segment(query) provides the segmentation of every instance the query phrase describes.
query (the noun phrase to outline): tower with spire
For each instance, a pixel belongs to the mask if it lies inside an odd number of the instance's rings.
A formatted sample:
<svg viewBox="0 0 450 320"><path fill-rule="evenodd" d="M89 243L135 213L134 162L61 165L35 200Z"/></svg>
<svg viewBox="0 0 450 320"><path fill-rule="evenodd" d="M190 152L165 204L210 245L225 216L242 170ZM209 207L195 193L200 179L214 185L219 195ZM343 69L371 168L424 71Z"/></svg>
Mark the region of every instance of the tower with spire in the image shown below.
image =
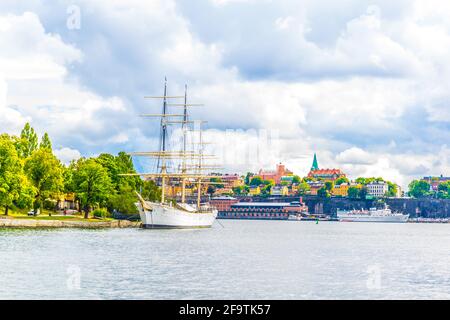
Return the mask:
<svg viewBox="0 0 450 320"><path fill-rule="evenodd" d="M312 164L311 171L318 170L319 170L317 158L316 153L314 153L313 163Z"/></svg>

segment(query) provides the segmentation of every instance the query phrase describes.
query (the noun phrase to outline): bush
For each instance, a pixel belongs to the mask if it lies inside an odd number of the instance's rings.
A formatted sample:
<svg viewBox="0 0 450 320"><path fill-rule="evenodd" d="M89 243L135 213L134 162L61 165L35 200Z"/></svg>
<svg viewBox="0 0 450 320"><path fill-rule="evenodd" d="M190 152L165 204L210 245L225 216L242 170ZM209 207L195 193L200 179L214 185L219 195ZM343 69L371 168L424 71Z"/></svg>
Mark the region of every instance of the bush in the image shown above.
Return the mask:
<svg viewBox="0 0 450 320"><path fill-rule="evenodd" d="M110 216L109 212L106 209L102 208L98 208L100 209L95 209L92 213L95 218L106 218Z"/></svg>

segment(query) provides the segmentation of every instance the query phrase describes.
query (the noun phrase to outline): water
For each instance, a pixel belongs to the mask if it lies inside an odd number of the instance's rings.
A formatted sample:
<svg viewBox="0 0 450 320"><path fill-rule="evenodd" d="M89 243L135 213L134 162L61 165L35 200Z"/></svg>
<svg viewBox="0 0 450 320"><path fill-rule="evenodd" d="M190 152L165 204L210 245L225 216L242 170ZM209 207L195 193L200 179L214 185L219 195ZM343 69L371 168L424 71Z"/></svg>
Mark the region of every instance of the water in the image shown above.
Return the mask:
<svg viewBox="0 0 450 320"><path fill-rule="evenodd" d="M0 298L5 299L300 299L369 299L450 298L450 224L394 224L315 222L271 221L222 221L224 228L217 224L210 230L145 230L135 229L87 230L66 229L56 230L0 230Z"/></svg>

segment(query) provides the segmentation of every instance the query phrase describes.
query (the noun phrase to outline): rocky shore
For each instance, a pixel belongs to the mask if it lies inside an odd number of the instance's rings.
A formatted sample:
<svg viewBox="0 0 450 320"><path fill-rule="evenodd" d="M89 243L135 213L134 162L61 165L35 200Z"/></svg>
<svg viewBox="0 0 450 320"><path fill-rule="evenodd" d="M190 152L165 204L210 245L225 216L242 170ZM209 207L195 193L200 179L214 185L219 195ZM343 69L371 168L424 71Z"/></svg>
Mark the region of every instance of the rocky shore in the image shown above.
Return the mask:
<svg viewBox="0 0 450 320"><path fill-rule="evenodd" d="M88 229L111 228L138 228L142 226L140 221L136 222L125 220L100 221L98 222L72 221L50 220L27 219L0 219L0 228L79 228Z"/></svg>

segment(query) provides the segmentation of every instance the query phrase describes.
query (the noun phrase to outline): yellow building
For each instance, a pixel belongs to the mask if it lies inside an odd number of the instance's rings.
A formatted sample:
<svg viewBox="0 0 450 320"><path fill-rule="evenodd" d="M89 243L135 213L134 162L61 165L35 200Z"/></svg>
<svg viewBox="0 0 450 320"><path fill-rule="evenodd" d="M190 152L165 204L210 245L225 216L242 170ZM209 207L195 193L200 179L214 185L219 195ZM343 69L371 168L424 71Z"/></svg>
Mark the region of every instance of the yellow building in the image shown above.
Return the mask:
<svg viewBox="0 0 450 320"><path fill-rule="evenodd" d="M286 186L280 185L276 185L278 186L273 186L271 189L271 195L283 196L287 196L289 193L289 188Z"/></svg>
<svg viewBox="0 0 450 320"><path fill-rule="evenodd" d="M335 185L332 191L333 196L334 195L337 196L347 197L348 195L348 190L350 186L348 183L343 183L339 185Z"/></svg>
<svg viewBox="0 0 450 320"><path fill-rule="evenodd" d="M260 187L258 186L255 187L253 186L249 188L249 195L255 196L260 195L261 191Z"/></svg>

